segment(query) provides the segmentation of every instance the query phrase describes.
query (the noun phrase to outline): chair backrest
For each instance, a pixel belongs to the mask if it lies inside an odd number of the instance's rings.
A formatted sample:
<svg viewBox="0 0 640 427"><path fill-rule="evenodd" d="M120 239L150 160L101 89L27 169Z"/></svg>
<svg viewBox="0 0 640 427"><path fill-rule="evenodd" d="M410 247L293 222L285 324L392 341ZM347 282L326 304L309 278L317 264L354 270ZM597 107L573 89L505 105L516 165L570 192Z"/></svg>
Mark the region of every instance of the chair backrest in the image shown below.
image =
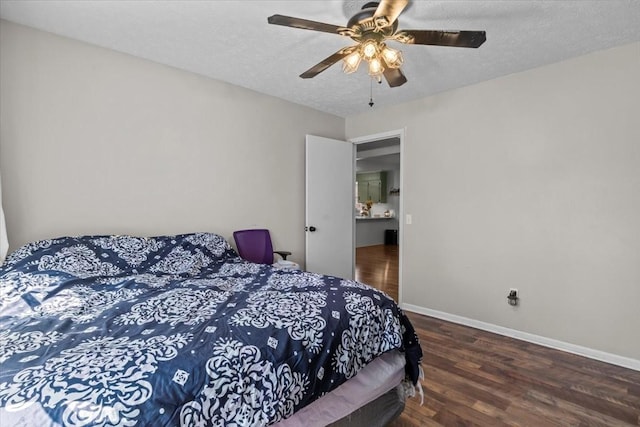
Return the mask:
<svg viewBox="0 0 640 427"><path fill-rule="evenodd" d="M263 264L272 264L274 259L272 243L268 229L248 229L246 230L238 230L233 233L234 238L240 256L244 259L251 262Z"/></svg>

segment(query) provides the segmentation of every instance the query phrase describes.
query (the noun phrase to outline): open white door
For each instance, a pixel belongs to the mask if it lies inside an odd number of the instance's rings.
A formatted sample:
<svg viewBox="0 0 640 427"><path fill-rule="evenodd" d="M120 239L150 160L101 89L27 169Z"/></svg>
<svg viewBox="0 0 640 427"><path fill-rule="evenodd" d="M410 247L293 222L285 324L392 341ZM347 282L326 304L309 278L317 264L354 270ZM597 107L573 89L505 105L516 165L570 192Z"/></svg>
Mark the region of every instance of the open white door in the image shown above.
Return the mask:
<svg viewBox="0 0 640 427"><path fill-rule="evenodd" d="M354 145L348 142L308 135L306 135L306 270L313 272L344 278L352 279L354 274L354 221Z"/></svg>

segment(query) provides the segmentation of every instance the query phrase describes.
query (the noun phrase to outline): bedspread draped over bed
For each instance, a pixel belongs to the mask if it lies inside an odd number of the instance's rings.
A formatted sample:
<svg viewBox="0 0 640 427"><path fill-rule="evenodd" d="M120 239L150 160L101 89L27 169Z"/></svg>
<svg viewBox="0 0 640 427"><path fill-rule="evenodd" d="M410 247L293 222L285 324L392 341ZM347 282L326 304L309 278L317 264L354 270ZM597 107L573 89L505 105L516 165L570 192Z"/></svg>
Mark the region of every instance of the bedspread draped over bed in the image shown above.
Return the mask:
<svg viewBox="0 0 640 427"><path fill-rule="evenodd" d="M410 323L389 296L358 282L305 272L276 269L242 261L223 238L210 232L149 238L126 236L91 236L46 240L26 245L9 256L0 270L0 424L7 420L16 425L115 426L152 426L267 425L281 420L346 381L377 356L394 349L406 350L408 378L415 384L421 351Z"/></svg>

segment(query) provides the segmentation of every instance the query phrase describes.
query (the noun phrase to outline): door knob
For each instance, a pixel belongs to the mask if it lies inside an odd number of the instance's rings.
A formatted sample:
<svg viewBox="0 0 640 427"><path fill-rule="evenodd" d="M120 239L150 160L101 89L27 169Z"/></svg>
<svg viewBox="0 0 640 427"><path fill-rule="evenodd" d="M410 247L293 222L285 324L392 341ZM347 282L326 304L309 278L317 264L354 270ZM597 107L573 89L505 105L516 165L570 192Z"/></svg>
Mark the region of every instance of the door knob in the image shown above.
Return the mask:
<svg viewBox="0 0 640 427"><path fill-rule="evenodd" d="M305 227L305 231L315 232L317 230L316 227L312 226L308 227Z"/></svg>

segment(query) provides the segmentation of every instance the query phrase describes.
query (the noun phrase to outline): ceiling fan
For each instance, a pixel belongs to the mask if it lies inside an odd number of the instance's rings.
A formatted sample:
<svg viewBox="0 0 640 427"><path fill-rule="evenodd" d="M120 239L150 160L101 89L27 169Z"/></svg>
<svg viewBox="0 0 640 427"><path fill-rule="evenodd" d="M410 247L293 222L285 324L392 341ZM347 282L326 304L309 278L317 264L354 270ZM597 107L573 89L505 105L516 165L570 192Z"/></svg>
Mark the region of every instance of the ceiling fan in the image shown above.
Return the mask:
<svg viewBox="0 0 640 427"><path fill-rule="evenodd" d="M369 2L347 22L345 27L276 14L268 18L268 23L272 24L336 34L353 39L358 44L343 48L312 67L299 76L303 78L312 78L343 59L343 71L348 74L355 72L363 59L368 62L368 74L380 83L383 75L391 88L403 85L407 80L400 68L404 62L401 51L388 47L385 42L389 40L407 44L414 44L477 48L486 41L486 31L447 31L425 30L398 30L398 17L408 4L409 0L382 0L378 2Z"/></svg>

